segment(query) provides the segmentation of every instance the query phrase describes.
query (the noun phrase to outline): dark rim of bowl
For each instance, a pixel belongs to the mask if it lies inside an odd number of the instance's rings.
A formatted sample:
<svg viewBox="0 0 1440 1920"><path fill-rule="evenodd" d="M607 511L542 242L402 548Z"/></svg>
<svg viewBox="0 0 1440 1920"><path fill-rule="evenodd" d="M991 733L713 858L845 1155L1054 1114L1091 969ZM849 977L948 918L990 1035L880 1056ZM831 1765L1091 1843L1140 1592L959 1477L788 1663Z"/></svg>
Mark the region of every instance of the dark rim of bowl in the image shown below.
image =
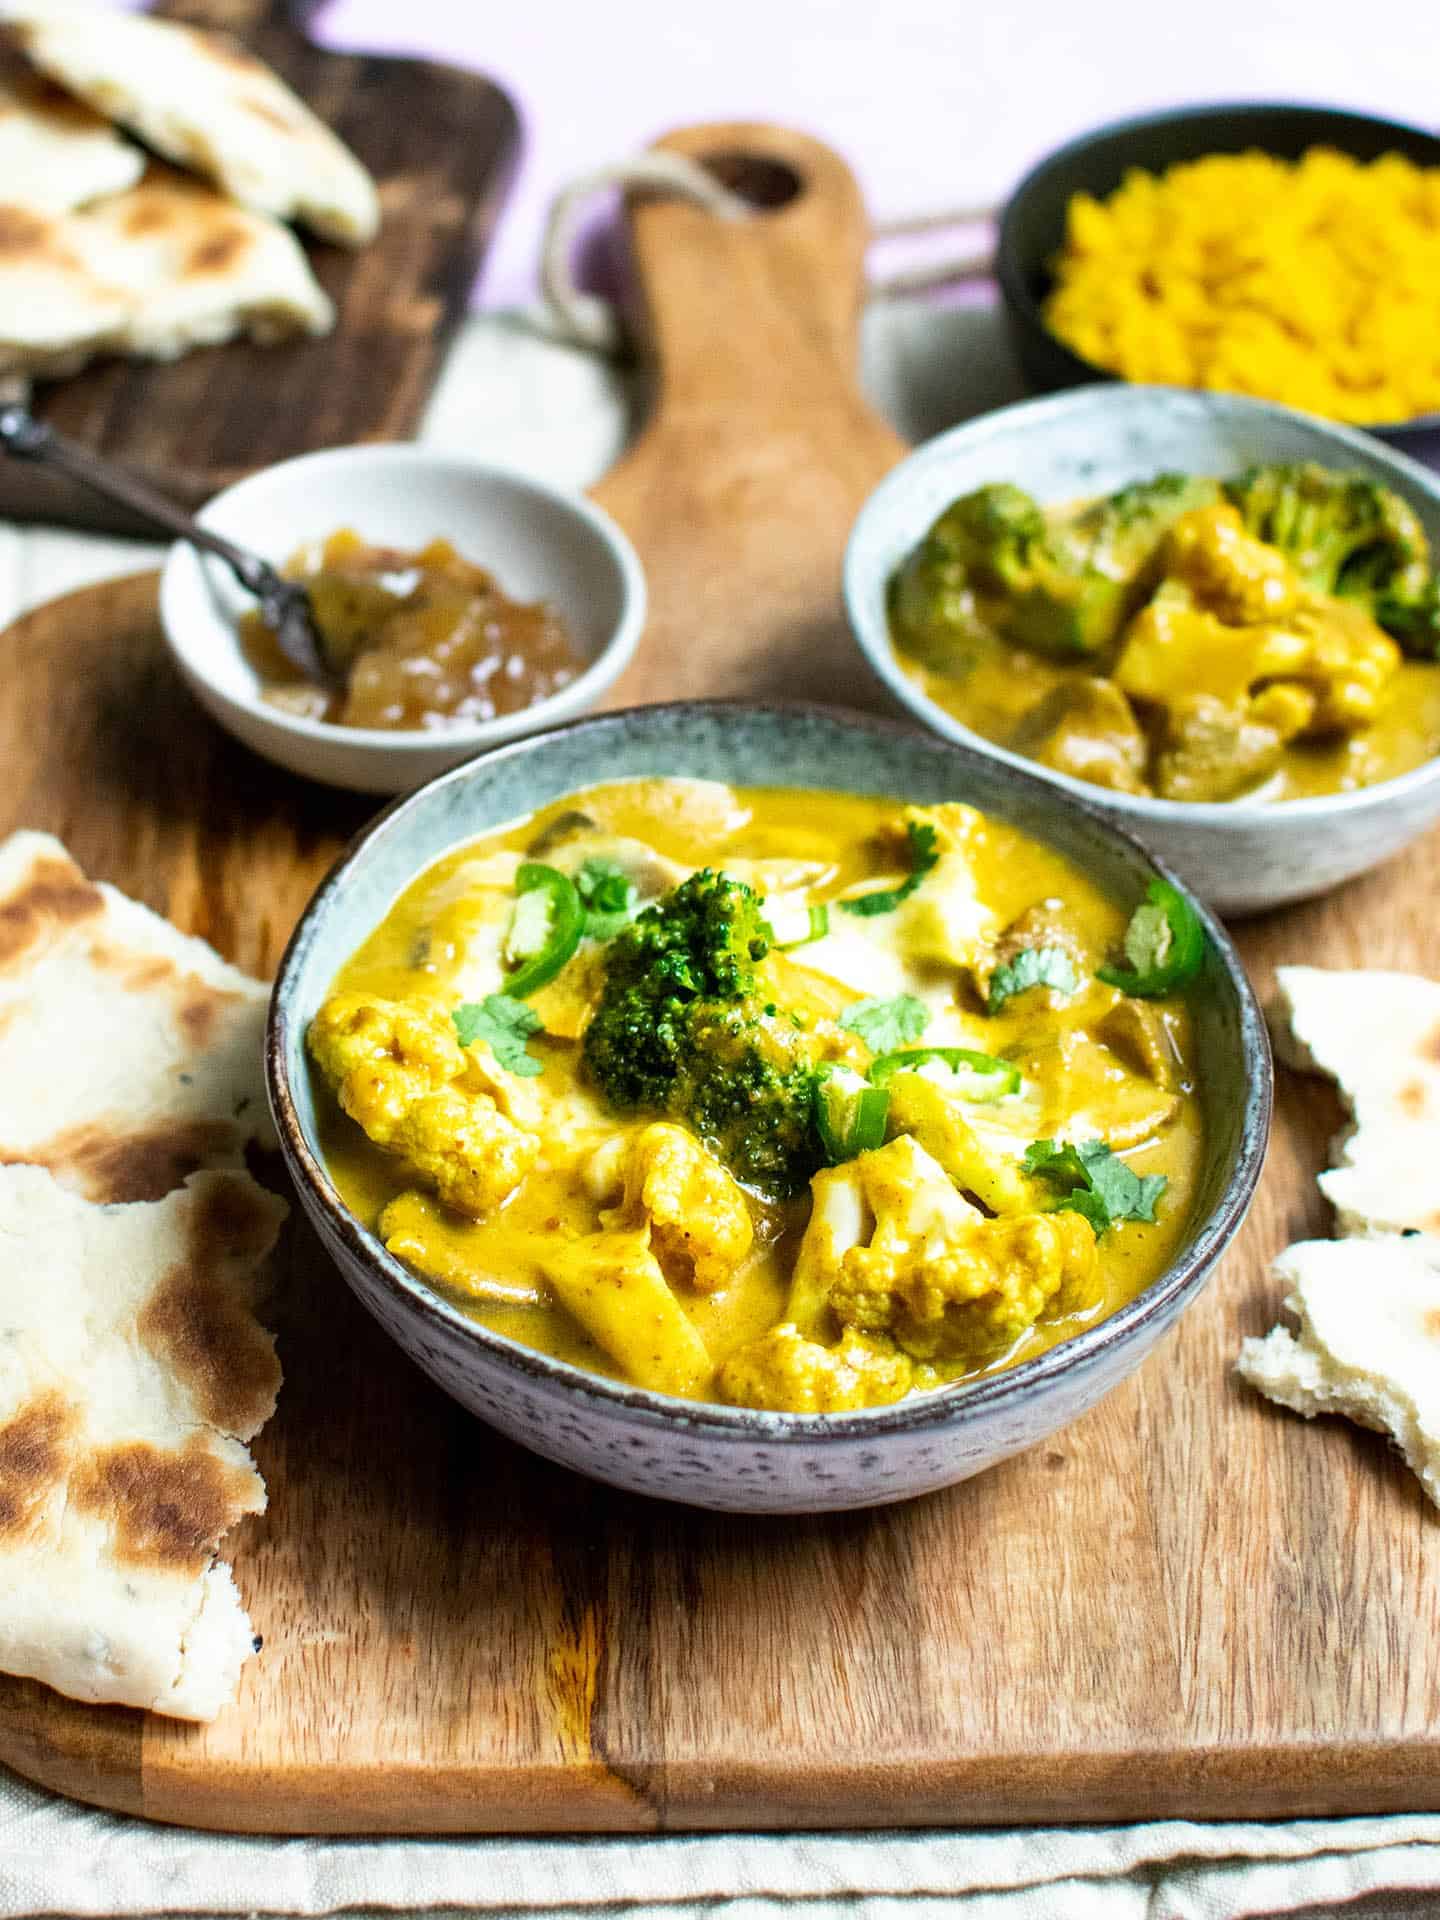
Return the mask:
<svg viewBox="0 0 1440 1920"><path fill-rule="evenodd" d="M1432 143L1440 167L1440 133L1419 124L1327 103L1250 101L1218 101L1159 110L1113 120L1074 137L1039 160L1024 174L1007 199L1000 215L994 271L1005 301L1068 356L1082 373L1097 383L1137 384L1086 359L1051 329L1018 264L1015 228L1028 196L1050 176L1079 155L1116 137L1224 116L1236 120L1291 114L1322 117L1336 123L1361 123L1384 132L1391 132ZM1397 421L1363 425L1335 422L1374 435L1417 435L1440 430L1440 410Z"/></svg>
<svg viewBox="0 0 1440 1920"><path fill-rule="evenodd" d="M1399 796L1440 783L1440 753L1408 770L1358 788L1265 803L1179 801L1098 788L1074 776L1032 761L974 731L936 700L903 667L884 612L876 623L856 610L870 581L856 562L861 529L892 491L903 488L916 466L940 464L951 444L983 438L1023 415L1039 431L1052 415L1091 405L1144 405L1149 395L1208 409L1227 409L1297 420L1364 458L1395 467L1440 510L1440 475L1396 446L1379 441L1366 430L1248 395L1107 380L1038 394L965 420L911 450L872 490L852 527L842 564L850 631L876 676L934 738L1038 779L1063 796L1101 809L1111 822L1138 833L1168 825L1222 832L1254 828L1257 822L1323 822L1385 808ZM917 542L926 529L921 523L912 537Z"/></svg>
<svg viewBox="0 0 1440 1920"><path fill-rule="evenodd" d="M1180 1312L1193 1298L1246 1217L1263 1167L1271 1121L1273 1078L1268 1031L1250 983L1228 936L1212 914L1158 857L1096 807L1081 799L1067 801L1103 835L1122 844L1153 872L1181 890L1201 919L1235 1000L1247 1089L1237 1149L1218 1202L1176 1260L1137 1297L1102 1320L1021 1363L989 1376L913 1395L893 1405L843 1414L777 1412L686 1400L626 1386L540 1353L483 1326L450 1304L396 1260L345 1206L303 1133L286 1074L290 989L330 901L376 836L443 785L460 783L500 761L534 752L559 735L625 729L639 720L691 713L807 717L847 728L937 746L960 764L984 765L983 756L899 721L857 714L818 703L715 700L638 706L575 721L479 755L392 802L355 835L312 897L285 948L271 997L266 1034L266 1078L272 1112L291 1174L345 1250L377 1277L400 1307L446 1326L522 1376L643 1423L775 1442L802 1442L824 1437L866 1439L950 1424L962 1414L989 1412L1089 1365L1154 1319ZM1053 800L1053 788L1028 773L1011 773L1014 784L1031 786L1037 799Z"/></svg>

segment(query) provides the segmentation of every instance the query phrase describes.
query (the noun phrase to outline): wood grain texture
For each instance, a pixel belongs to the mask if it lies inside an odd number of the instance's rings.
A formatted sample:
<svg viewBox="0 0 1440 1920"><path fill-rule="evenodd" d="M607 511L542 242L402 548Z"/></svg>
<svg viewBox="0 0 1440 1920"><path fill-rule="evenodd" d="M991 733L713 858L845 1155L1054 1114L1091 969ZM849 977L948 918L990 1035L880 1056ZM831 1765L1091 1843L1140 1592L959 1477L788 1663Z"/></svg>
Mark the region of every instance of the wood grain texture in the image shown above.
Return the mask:
<svg viewBox="0 0 1440 1920"><path fill-rule="evenodd" d="M278 1414L255 1446L272 1505L231 1540L239 1582L265 1643L234 1708L206 1730L78 1705L27 1682L0 1681L0 1761L75 1796L177 1822L283 1831L612 1830L955 1824L1317 1814L1440 1808L1440 1526L1414 1480L1376 1435L1285 1415L1242 1387L1231 1371L1240 1339L1273 1323L1279 1298L1267 1266L1282 1244L1329 1226L1313 1180L1339 1109L1321 1083L1281 1075L1275 1145L1251 1221L1204 1296L1134 1380L1053 1441L960 1487L901 1507L789 1522L687 1512L601 1489L520 1451L453 1407L379 1334L300 1224L289 1233L271 1308L287 1376ZM802 322L787 313L787 273L807 302L831 242L776 214L772 232L715 235L675 208L644 208L636 231L664 363L653 432L601 491L629 520L651 577L655 613L631 695L771 685L770 622L792 621L779 684L833 699L852 667L835 629L835 569L847 497L881 473L897 449L850 392L859 229L856 204L840 191L848 236L831 257L832 299ZM83 592L33 614L0 639L0 832L22 823L60 833L84 864L262 974L366 803L299 783L247 756L193 710L166 665L154 628L151 578ZM1436 970L1431 925L1440 886L1440 836L1326 902L1247 926L1242 946L1263 991L1278 959ZM807 404L787 414L787 378L743 340L753 299ZM705 403L709 357L739 370L722 408ZM835 492L797 472L795 461L834 461ZM742 438L778 417L791 437L745 449ZM774 547L755 530L760 508L776 517ZM844 432L807 417L834 408Z"/></svg>
<svg viewBox="0 0 1440 1920"><path fill-rule="evenodd" d="M328 336L267 347L240 342L195 352L172 364L106 360L68 380L38 386L34 410L58 429L143 475L185 505L197 506L231 482L277 460L332 446L412 437L483 255L516 156L519 123L508 97L484 76L429 62L331 53L311 44L274 9L246 0L179 0L156 11L191 24L227 27L270 64L362 159L379 183L383 223L374 243L357 251L303 237L318 278L337 306L336 329ZM0 459L0 518L56 521L119 532L138 531L134 520L66 480L28 464Z"/></svg>

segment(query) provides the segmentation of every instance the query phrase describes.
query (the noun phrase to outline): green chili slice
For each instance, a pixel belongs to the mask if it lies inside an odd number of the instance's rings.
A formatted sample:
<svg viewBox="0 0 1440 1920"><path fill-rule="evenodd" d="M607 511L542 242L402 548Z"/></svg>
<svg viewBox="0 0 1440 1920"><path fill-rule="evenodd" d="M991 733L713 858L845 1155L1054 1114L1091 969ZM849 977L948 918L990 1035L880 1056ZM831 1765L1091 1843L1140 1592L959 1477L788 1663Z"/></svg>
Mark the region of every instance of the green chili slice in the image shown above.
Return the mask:
<svg viewBox="0 0 1440 1920"><path fill-rule="evenodd" d="M821 1068L815 1084L815 1125L830 1164L838 1164L881 1146L884 1141L890 1101L888 1090L872 1085L844 1067Z"/></svg>
<svg viewBox="0 0 1440 1920"><path fill-rule="evenodd" d="M527 862L518 867L515 884L517 898L507 937L507 955L521 962L505 983L505 994L513 999L525 998L551 981L575 954L585 927L586 910L571 879L547 864Z"/></svg>
<svg viewBox="0 0 1440 1920"><path fill-rule="evenodd" d="M825 903L772 910L767 920L772 944L777 951L785 952L793 950L825 937L829 931L829 908Z"/></svg>
<svg viewBox="0 0 1440 1920"><path fill-rule="evenodd" d="M1170 884L1157 878L1148 883L1145 900L1135 909L1124 936L1125 968L1105 966L1097 970L1097 978L1137 998L1161 998L1177 991L1197 977L1204 959L1205 935L1201 921L1185 897Z"/></svg>
<svg viewBox="0 0 1440 1920"><path fill-rule="evenodd" d="M1022 1075L1016 1065L983 1052L964 1048L918 1047L886 1053L871 1063L868 1076L875 1086L884 1087L896 1072L917 1071L933 1061L945 1065L957 1079L969 1083L961 1090L968 1099L989 1104L1019 1090Z"/></svg>

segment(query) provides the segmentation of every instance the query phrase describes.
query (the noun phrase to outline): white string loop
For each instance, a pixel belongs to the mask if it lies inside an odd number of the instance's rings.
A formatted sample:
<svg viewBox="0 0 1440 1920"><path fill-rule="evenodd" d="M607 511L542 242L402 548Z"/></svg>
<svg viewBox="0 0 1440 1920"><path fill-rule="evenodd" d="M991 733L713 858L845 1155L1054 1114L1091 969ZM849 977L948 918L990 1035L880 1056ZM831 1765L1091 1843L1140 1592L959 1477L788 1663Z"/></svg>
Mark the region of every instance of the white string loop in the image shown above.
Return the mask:
<svg viewBox="0 0 1440 1920"><path fill-rule="evenodd" d="M682 155L657 149L645 151L577 178L555 195L547 216L542 241L539 275L542 292L549 308L552 334L563 342L617 358L629 347L620 315L609 301L580 292L570 263L584 205L597 193L614 189L645 189L674 195L724 220L751 218L756 210L744 199L723 186L701 163ZM870 298L918 293L988 274L993 262L993 249L986 244L918 269L868 279ZM879 225L873 231L878 240L979 225L994 219L993 208L966 208L936 212Z"/></svg>
<svg viewBox="0 0 1440 1920"><path fill-rule="evenodd" d="M610 302L580 292L571 270L571 258L583 208L596 193L613 189L646 189L672 194L723 220L748 218L752 210L745 200L728 190L697 162L679 154L654 149L592 171L561 190L550 205L543 235L539 278L559 338L611 356L624 350L626 343L620 317Z"/></svg>

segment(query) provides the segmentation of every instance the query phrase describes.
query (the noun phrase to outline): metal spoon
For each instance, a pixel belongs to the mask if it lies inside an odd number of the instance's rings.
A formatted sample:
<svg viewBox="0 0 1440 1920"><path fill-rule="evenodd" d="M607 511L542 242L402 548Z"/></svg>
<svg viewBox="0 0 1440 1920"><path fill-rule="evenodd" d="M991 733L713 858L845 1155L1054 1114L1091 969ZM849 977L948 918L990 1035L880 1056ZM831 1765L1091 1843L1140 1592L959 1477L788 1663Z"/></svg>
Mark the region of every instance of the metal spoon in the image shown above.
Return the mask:
<svg viewBox="0 0 1440 1920"><path fill-rule="evenodd" d="M223 560L242 587L257 599L261 620L274 633L281 652L306 677L331 692L343 691L345 678L328 659L306 588L285 578L263 558L210 531L136 477L55 432L49 425L35 419L22 404L0 404L0 449L17 458L35 460L62 471L96 493L126 507L171 534Z"/></svg>

